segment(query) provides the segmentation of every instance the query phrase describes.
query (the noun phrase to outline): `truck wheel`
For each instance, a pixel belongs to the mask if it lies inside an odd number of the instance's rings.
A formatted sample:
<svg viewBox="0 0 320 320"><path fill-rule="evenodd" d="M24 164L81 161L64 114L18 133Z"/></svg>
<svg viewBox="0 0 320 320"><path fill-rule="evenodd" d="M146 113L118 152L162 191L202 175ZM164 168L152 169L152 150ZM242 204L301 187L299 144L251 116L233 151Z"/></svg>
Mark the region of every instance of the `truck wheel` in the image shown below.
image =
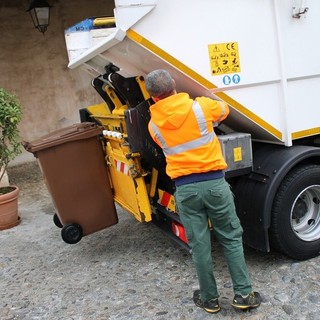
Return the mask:
<svg viewBox="0 0 320 320"><path fill-rule="evenodd" d="M79 242L82 238L83 233L80 225L73 223L71 224L66 224L61 230L61 234L62 238L66 243L70 244L74 244Z"/></svg>
<svg viewBox="0 0 320 320"><path fill-rule="evenodd" d="M57 214L55 213L53 217L53 221L55 225L59 228L62 228L63 226Z"/></svg>
<svg viewBox="0 0 320 320"><path fill-rule="evenodd" d="M272 219L270 231L270 237L271 245L277 250L297 260L305 260L317 256L320 252L320 166L316 165L302 165L292 170L284 179L279 188L273 204L272 213Z"/></svg>

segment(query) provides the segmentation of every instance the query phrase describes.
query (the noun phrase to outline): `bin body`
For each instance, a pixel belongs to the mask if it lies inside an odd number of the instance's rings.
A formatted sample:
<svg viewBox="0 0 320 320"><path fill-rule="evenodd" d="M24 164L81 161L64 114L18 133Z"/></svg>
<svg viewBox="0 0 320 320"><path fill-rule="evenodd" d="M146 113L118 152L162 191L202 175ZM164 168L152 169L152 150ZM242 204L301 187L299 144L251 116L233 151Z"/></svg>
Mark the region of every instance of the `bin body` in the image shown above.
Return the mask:
<svg viewBox="0 0 320 320"><path fill-rule="evenodd" d="M25 146L26 150L32 152L37 159L40 167L47 187L51 196L59 218L62 225L71 224L76 224L81 225L83 236L99 231L118 222L113 196L101 142L99 138L103 128L99 127L92 123L87 122L73 125L53 132L33 142L29 143Z"/></svg>

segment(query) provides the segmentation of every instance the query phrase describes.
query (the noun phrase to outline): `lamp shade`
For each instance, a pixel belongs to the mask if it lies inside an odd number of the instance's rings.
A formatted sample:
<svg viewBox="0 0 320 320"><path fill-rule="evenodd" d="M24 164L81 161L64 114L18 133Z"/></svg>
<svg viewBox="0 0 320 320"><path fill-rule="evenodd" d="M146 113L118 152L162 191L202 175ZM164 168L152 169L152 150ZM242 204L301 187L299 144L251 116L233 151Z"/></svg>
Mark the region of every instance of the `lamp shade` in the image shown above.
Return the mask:
<svg viewBox="0 0 320 320"><path fill-rule="evenodd" d="M53 7L49 5L47 1L43 0L34 0L30 5L29 9L27 10L30 14L34 25L40 32L44 33L49 25L50 19L50 8Z"/></svg>

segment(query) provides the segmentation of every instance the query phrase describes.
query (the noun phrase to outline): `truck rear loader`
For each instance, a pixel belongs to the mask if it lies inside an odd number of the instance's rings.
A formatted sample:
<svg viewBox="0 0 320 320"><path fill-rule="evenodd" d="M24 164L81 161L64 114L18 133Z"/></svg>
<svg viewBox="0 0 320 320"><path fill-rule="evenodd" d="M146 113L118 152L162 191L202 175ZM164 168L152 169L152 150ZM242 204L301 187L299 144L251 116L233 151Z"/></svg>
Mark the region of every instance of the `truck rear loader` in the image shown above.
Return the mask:
<svg viewBox="0 0 320 320"><path fill-rule="evenodd" d="M188 248L187 240L175 207L174 194L174 185L165 172L165 158L161 150L150 138L147 127L150 118L148 110L152 102L144 86L144 76L154 69L167 69L176 81L178 92L188 92L191 97L206 96L227 102L231 110L229 117L215 129L228 165L225 175L234 193L237 211L244 230L243 241L255 249L267 252L272 248L298 260L307 259L318 255L320 251L320 115L317 94L320 89L320 1L316 0L260 0L209 0L193 1L171 0L115 0L114 17L89 18L64 31L69 60L69 69L80 68L92 75L92 85L104 102L80 110L81 122L95 122L103 127L103 147L110 180L114 201L125 209L141 222L153 222L169 236Z"/></svg>

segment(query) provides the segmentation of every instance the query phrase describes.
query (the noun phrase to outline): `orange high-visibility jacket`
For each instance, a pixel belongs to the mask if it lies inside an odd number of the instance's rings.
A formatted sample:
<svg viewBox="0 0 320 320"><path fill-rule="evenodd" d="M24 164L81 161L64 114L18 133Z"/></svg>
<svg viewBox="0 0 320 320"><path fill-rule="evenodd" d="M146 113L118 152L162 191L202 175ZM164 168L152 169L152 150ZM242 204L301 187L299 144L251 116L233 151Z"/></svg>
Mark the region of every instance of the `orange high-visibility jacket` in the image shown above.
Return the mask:
<svg viewBox="0 0 320 320"><path fill-rule="evenodd" d="M227 165L223 157L219 141L214 131L213 127L228 116L229 112L229 106L224 102L215 100L205 97L199 97L194 100L190 98L187 93L178 93L157 102L150 107L151 117L148 128L151 135L155 142L162 148L167 160L166 173L173 179L183 176L195 173L201 173L225 169Z"/></svg>

